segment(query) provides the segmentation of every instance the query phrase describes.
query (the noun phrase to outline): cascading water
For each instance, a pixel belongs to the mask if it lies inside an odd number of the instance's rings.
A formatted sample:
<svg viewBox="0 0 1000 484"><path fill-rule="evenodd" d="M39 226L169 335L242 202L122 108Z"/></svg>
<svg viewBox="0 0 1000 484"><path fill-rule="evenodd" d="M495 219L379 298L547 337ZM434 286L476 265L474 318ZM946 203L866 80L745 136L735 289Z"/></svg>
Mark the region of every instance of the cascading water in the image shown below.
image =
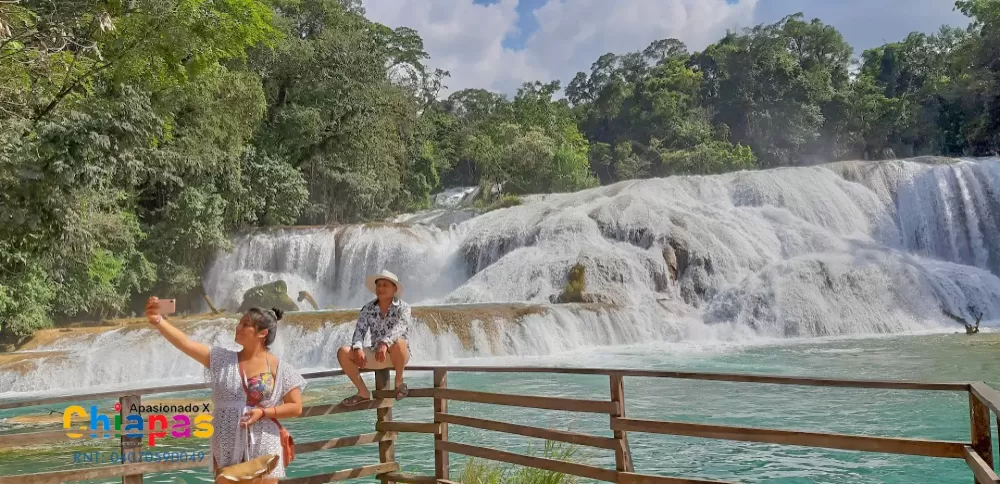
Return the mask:
<svg viewBox="0 0 1000 484"><path fill-rule="evenodd" d="M446 294L463 282L458 276L462 271L455 265L461 262L455 256L459 241L458 231L445 231L427 226L374 225L299 230L287 229L239 238L235 242L236 248L232 253L223 255L212 265L205 278L205 287L217 305L235 310L240 304L244 292L254 286L280 279L286 282L290 297L297 298L300 291L306 290L311 293L320 307L359 307L369 300L371 295L363 285L366 275L388 267L395 268L406 284L408 301L421 302L432 300L437 294Z"/></svg>
<svg viewBox="0 0 1000 484"><path fill-rule="evenodd" d="M995 241L1000 219L1000 159L980 159L934 164L911 161L843 162L811 167L629 181L573 193L525 197L522 205L493 211L456 223L421 223L421 213L397 218L394 223L265 231L236 237L234 251L219 255L206 272L205 288L218 306L236 309L246 288L280 279L286 281L291 298L309 290L320 307L357 308L372 297L362 285L365 275L386 268L398 274L406 286L405 299L415 306L453 305L465 330L432 331L420 320L413 330L414 363L496 355L543 355L582 347L649 342L722 341L960 329L941 309L972 321L981 312L988 321L1000 311L1000 244ZM72 353L37 359L33 369L0 370L0 385L13 391L83 388L99 384L136 384L156 373L187 380L201 375L200 368L145 330L128 329L61 345ZM286 324L275 350L301 368L337 367L333 348L348 341L354 324L314 327ZM564 287L569 270L578 263L585 267L586 297L603 305L552 305ZM461 304L534 304L543 309L516 317L491 315ZM192 334L202 341L229 341L233 320L206 324ZM149 355L142 363L111 363L113 355ZM458 190L441 200L460 206L468 193ZM435 221L454 208L436 207ZM97 369L81 370L88 360Z"/></svg>
<svg viewBox="0 0 1000 484"><path fill-rule="evenodd" d="M434 322L460 309L465 315L462 331L435 331L428 324L416 324L409 333L414 362L457 361L482 355L541 356L602 344L622 345L638 340L655 341L697 337L687 325L696 324L694 320L661 325L651 311L623 311L610 308L572 306L543 308L522 305L522 311L507 311L505 306L497 307L476 305L464 308L444 307L439 311L432 310L421 318ZM0 372L0 387L6 389L5 397L24 397L29 394L110 390L140 385L182 384L200 380L203 374L201 366L146 329L129 328L108 331L65 340L47 349L55 350L33 360L30 367ZM297 322L291 314L278 333L271 350L302 371L337 368L336 349L351 340L354 324L312 324ZM239 349L233 341L233 320L217 319L178 325L197 341Z"/></svg>

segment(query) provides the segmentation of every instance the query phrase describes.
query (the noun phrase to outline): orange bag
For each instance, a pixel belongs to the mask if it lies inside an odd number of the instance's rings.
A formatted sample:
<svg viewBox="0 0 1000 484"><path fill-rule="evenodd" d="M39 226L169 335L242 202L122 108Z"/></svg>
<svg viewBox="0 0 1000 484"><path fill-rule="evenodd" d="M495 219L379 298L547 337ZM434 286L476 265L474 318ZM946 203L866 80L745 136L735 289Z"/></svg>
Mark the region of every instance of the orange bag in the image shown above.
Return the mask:
<svg viewBox="0 0 1000 484"><path fill-rule="evenodd" d="M280 430L280 435L283 457L284 467L286 467L295 459L294 441L291 435L277 420L272 418L272 419L278 426Z"/></svg>

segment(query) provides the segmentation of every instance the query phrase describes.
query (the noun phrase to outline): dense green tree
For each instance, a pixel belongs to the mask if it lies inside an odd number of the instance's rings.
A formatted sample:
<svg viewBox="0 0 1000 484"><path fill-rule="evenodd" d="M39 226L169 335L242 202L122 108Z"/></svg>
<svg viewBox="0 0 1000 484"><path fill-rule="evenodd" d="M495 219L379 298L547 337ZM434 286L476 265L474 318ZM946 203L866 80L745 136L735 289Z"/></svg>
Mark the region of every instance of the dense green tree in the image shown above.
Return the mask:
<svg viewBox="0 0 1000 484"><path fill-rule="evenodd" d="M790 165L802 163L810 155L829 158L830 147L822 148L824 127L829 114L837 109L831 105L837 91L846 87L848 79L847 71L851 48L835 30L819 21L803 22L801 14L789 16L774 24L753 27L740 34L731 33L696 56L694 63L705 79L704 89L707 101L714 113L714 122L730 134L732 140L750 146L764 166Z"/></svg>
<svg viewBox="0 0 1000 484"><path fill-rule="evenodd" d="M432 75L421 63L427 58L420 38L410 28L393 29L368 21L357 8L345 8L338 0L318 0L306 2L292 1L277 2L281 14L279 21L285 39L275 49L261 48L252 55L251 69L261 74L267 98L267 120L260 125L254 143L260 153L288 163L305 175L310 200L302 219L308 223L347 222L387 216L395 209L425 202L430 190L437 187L432 165L428 167L418 112L425 100L423 80Z"/></svg>
<svg viewBox="0 0 1000 484"><path fill-rule="evenodd" d="M54 321L111 316L139 310L147 293L197 300L206 261L231 245L233 231L272 225L351 223L429 207L432 194L448 187L480 185L488 196L509 197L488 207L503 206L519 194L568 191L639 177L713 173L854 158L875 159L931 154L976 156L1000 154L1000 1L959 0L954 5L972 20L968 28L921 33L865 51L857 57L834 27L795 13L777 22L730 33L698 53L675 39L658 39L639 52L606 53L568 82L525 82L512 97L483 89L464 89L442 98L449 72L432 69L419 32L403 27L394 29L366 19L360 0L226 0L34 1L0 2L0 340L17 341Z"/></svg>
<svg viewBox="0 0 1000 484"><path fill-rule="evenodd" d="M166 246L161 239L149 239L150 227L168 232L171 218L162 212L200 184L211 185L202 175L226 173L224 165L246 142L237 135L254 127L253 116L231 123L226 113L242 113L244 103L230 104L227 94L243 99L219 61L244 58L248 47L273 39L272 12L267 5L249 0L168 2L150 1L99 3L80 1L4 4L0 59L0 112L0 245L0 338L13 341L48 321L50 316L102 315L124 311L131 296L152 286L178 257L189 256L184 247ZM227 239L230 226L211 227ZM224 246L201 247L204 255ZM241 121L251 128L232 129ZM259 83L250 82L251 90L260 90ZM199 275L197 266L184 268Z"/></svg>
<svg viewBox="0 0 1000 484"><path fill-rule="evenodd" d="M593 170L603 182L639 177L713 173L754 167L757 163L752 152L745 147L728 143L725 131L712 126L711 111L705 104L703 72L694 70L691 56L683 43L675 39L656 40L642 51L619 56L610 53L602 56L592 65L590 74L578 73L566 90L567 97L574 105L591 146L590 161ZM698 162L711 152L714 161L708 165Z"/></svg>

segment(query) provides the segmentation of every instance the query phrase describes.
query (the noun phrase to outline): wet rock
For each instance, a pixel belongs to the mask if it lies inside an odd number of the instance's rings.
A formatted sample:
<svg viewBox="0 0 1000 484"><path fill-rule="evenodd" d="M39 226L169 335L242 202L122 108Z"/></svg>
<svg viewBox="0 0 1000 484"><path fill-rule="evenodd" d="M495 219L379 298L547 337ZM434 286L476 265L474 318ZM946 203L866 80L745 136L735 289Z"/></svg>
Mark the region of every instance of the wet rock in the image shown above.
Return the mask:
<svg viewBox="0 0 1000 484"><path fill-rule="evenodd" d="M662 255L667 265L671 279L675 281L678 279L678 263L676 253L673 247L668 245L662 249Z"/></svg>
<svg viewBox="0 0 1000 484"><path fill-rule="evenodd" d="M567 303L584 303L589 304L593 303L616 304L621 303L616 298L606 294L586 292L586 267L581 263L577 263L570 270L567 276L567 282L562 292L557 295L549 295L549 302L558 304Z"/></svg>
<svg viewBox="0 0 1000 484"><path fill-rule="evenodd" d="M576 296L564 298L563 294L557 295L554 294L549 296L550 303L556 304L573 303L596 304L600 304L617 305L621 304L620 298L616 298L606 294L585 292Z"/></svg>
<svg viewBox="0 0 1000 484"><path fill-rule="evenodd" d="M715 272L713 261L704 253L691 253L686 236L683 232L669 236L663 244L662 255L674 280L680 284L680 295L685 302L698 307L711 290L711 277Z"/></svg>
<svg viewBox="0 0 1000 484"><path fill-rule="evenodd" d="M260 307L265 309L269 309L275 307L287 311L299 311L300 309L292 299L287 295L287 284L282 280L278 280L271 283L254 287L246 291L243 296L243 301L237 312L244 312L252 307Z"/></svg>
<svg viewBox="0 0 1000 484"><path fill-rule="evenodd" d="M564 303L571 302L583 302L583 295L586 289L585 268L581 263L576 263L570 270L567 276L567 282L562 293L558 296L558 302Z"/></svg>
<svg viewBox="0 0 1000 484"><path fill-rule="evenodd" d="M692 285L681 285L680 294L682 299L685 303L689 304L697 308L700 306L699 299L694 290Z"/></svg>
<svg viewBox="0 0 1000 484"><path fill-rule="evenodd" d="M634 226L624 225L617 222L610 222L604 221L598 218L596 213L592 213L588 216L596 223L601 234L607 239L625 242L644 249L648 249L653 246L657 236L651 228L642 226Z"/></svg>
<svg viewBox="0 0 1000 484"><path fill-rule="evenodd" d="M319 310L321 309L311 294L307 291L304 290L299 292L297 300L300 303L304 301L307 301L313 306L314 310Z"/></svg>
<svg viewBox="0 0 1000 484"><path fill-rule="evenodd" d="M660 261L651 257L643 261L648 272L652 278L656 292L665 292L669 290L676 279L675 274L666 261Z"/></svg>
<svg viewBox="0 0 1000 484"><path fill-rule="evenodd" d="M601 304L616 305L622 303L619 299L603 293L592 293L588 292L581 294L581 302L589 304Z"/></svg>
<svg viewBox="0 0 1000 484"><path fill-rule="evenodd" d="M680 282L680 293L683 300L687 303L695 307L700 307L701 303L708 299L711 288L711 263L706 259L700 258L696 258L687 269L683 278Z"/></svg>
<svg viewBox="0 0 1000 484"><path fill-rule="evenodd" d="M667 246L672 250L674 262L674 271L676 275L676 278L681 278L687 269L690 259L690 255L685 243L681 239L675 238L669 238Z"/></svg>
<svg viewBox="0 0 1000 484"><path fill-rule="evenodd" d="M537 241L539 228L526 232L512 232L486 237L474 237L465 241L460 249L466 264L468 278L471 277L496 262L509 253L519 248L531 246Z"/></svg>

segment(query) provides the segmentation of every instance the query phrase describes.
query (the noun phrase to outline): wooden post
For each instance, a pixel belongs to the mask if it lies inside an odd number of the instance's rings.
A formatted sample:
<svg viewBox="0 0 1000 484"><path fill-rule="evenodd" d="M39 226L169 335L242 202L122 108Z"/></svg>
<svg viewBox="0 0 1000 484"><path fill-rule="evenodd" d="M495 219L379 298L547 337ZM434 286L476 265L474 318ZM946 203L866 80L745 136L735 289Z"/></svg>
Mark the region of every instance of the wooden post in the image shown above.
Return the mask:
<svg viewBox="0 0 1000 484"><path fill-rule="evenodd" d="M435 450L435 478L439 480L450 480L449 459L449 452L442 450ZM447 388L447 370L435 369L433 373L433 385L435 389L440 388ZM437 441L448 441L448 423L439 422L439 430L434 435L435 449L437 449ZM434 398L434 409L435 415L440 414L447 413L448 409L448 401L435 395Z"/></svg>
<svg viewBox="0 0 1000 484"><path fill-rule="evenodd" d="M137 395L121 396L119 399L120 408L119 412L121 419L122 434L120 438L120 454L126 465L140 462L141 457L142 437L127 437L124 430L127 425L126 416L130 414L130 409L134 406L137 410L141 403L141 397ZM143 474L122 476L122 484L143 484Z"/></svg>
<svg viewBox="0 0 1000 484"><path fill-rule="evenodd" d="M626 431L613 431L613 437L615 441L615 452L616 470L620 472L634 472L634 467L631 458L630 448ZM625 413L624 398L623 377L619 374L611 373L610 378L611 400L614 405L614 414L611 415L612 418L625 418Z"/></svg>
<svg viewBox="0 0 1000 484"><path fill-rule="evenodd" d="M992 448L992 442L990 422L990 411L988 407L980 401L974 393L969 392L970 406L971 446L976 452L991 468L995 468L993 459Z"/></svg>
<svg viewBox="0 0 1000 484"><path fill-rule="evenodd" d="M379 453L380 463L390 463L395 461L394 452L394 440L384 440L379 442ZM376 390L389 390L389 369L383 369L381 370L375 370L375 386ZM392 407L377 408L377 423L392 421ZM395 481L384 481L383 482L392 483Z"/></svg>

